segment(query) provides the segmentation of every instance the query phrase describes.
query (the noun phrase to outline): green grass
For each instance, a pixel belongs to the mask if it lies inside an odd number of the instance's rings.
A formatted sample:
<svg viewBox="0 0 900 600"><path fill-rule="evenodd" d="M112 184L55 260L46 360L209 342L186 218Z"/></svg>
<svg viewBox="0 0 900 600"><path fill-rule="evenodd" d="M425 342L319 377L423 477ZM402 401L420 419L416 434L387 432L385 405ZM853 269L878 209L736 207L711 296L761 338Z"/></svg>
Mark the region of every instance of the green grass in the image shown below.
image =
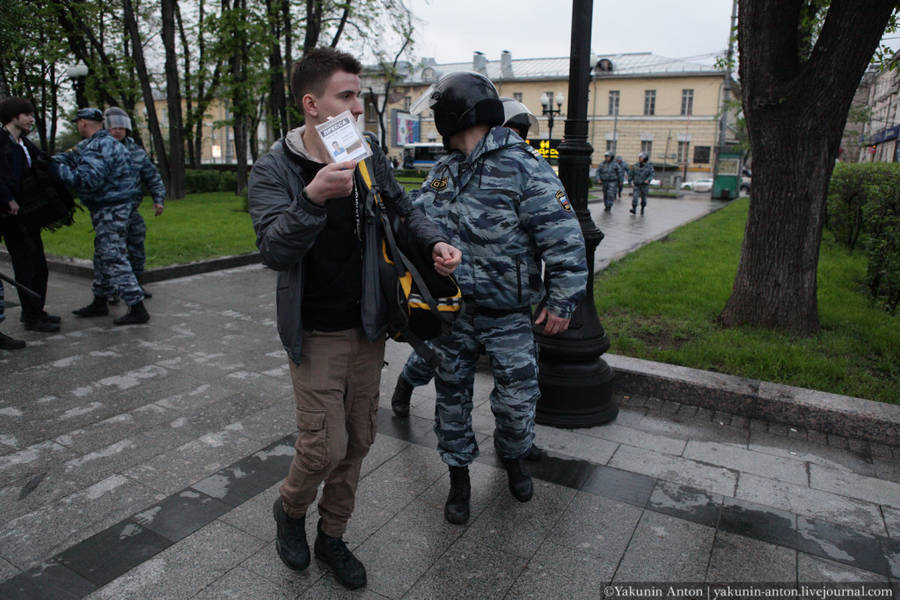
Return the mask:
<svg viewBox="0 0 900 600"><path fill-rule="evenodd" d="M192 194L183 200L167 202L164 214L155 218L150 198L146 198L139 209L147 224L147 236L145 244L148 268L184 263L223 256L256 251L255 236L249 215L242 210L243 198L229 193ZM94 236L88 211L77 211L75 225L42 235L47 254L92 259Z"/></svg>
<svg viewBox="0 0 900 600"><path fill-rule="evenodd" d="M729 296L737 268L749 203L745 197L701 220L691 224L613 264L596 278L595 299L599 316L612 341L613 353L893 403L900 403L900 331L897 319L870 303L861 284L866 268L866 258L859 252L852 254L834 242L827 231L821 247L818 278L820 333L805 339L763 329L747 328L723 329L714 322Z"/></svg>

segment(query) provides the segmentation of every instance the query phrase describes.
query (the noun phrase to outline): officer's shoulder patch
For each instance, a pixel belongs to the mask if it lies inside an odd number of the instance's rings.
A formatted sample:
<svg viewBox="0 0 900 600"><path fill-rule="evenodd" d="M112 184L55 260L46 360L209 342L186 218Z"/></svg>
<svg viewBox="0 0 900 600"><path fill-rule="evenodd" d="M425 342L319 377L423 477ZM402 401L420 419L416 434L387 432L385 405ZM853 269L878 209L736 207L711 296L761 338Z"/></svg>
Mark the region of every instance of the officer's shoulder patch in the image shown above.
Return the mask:
<svg viewBox="0 0 900 600"><path fill-rule="evenodd" d="M439 179L437 178L433 179L430 184L431 188L437 191L440 191L446 188L448 184L448 177L444 177Z"/></svg>
<svg viewBox="0 0 900 600"><path fill-rule="evenodd" d="M557 191L555 196L557 200L566 211L571 211L572 207L564 191L562 190Z"/></svg>
<svg viewBox="0 0 900 600"><path fill-rule="evenodd" d="M538 150L532 146L528 145L528 149L532 156L539 159L543 157L542 156Z"/></svg>

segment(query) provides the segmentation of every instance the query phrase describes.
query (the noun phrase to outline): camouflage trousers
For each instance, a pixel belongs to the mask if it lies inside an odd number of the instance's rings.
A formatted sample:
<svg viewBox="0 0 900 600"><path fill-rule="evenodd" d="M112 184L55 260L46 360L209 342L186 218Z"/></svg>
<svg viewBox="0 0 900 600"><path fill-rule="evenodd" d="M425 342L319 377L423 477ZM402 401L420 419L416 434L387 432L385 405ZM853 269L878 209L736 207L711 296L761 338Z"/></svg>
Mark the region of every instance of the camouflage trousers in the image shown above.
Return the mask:
<svg viewBox="0 0 900 600"><path fill-rule="evenodd" d="M435 375L435 368L430 365L413 350L402 369L401 376L414 387L418 387L423 386L430 382Z"/></svg>
<svg viewBox="0 0 900 600"><path fill-rule="evenodd" d="M125 237L128 220L133 209L131 202L121 204L101 207L91 211L91 220L95 232L93 268L94 276L92 287L93 295L102 297L120 296L126 304L130 306L142 301L144 296L128 260Z"/></svg>
<svg viewBox="0 0 900 600"><path fill-rule="evenodd" d="M440 359L435 380L437 396L434 427L442 460L450 466L467 466L478 456L479 452L472 426L473 387L476 364L483 350L489 357L494 379L494 387L490 394L490 406L495 418L494 440L500 455L505 458L519 458L529 450L533 442L535 407L539 395L535 347L530 312L513 313L502 316L484 316L473 311L464 313L456 321L450 334L435 341L435 349Z"/></svg>
<svg viewBox="0 0 900 600"><path fill-rule="evenodd" d="M0 280L0 324L5 320L5 302L3 282Z"/></svg>
<svg viewBox="0 0 900 600"><path fill-rule="evenodd" d="M647 184L634 184L633 189L632 208L636 209L638 205L639 198L640 196L640 203L641 207L645 207L647 204L647 196L649 185Z"/></svg>
<svg viewBox="0 0 900 600"><path fill-rule="evenodd" d="M612 207L618 193L618 181L614 179L607 181L602 181L601 183L603 190L605 207L610 208Z"/></svg>
<svg viewBox="0 0 900 600"><path fill-rule="evenodd" d="M138 209L140 204L140 200L133 205L133 209L127 223L126 238L127 256L135 276L139 278L143 275L146 259L145 248L146 228L146 224Z"/></svg>

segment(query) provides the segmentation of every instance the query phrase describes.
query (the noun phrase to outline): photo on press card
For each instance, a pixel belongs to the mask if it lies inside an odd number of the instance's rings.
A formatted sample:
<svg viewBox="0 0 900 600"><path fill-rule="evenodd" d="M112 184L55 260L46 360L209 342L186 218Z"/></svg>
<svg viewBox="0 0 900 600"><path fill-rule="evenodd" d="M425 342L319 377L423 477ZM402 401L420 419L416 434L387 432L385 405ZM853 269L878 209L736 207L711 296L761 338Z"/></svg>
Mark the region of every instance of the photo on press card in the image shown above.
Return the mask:
<svg viewBox="0 0 900 600"><path fill-rule="evenodd" d="M329 153L332 162L355 161L360 161L372 155L371 150L356 127L356 120L348 110L316 126L316 130Z"/></svg>

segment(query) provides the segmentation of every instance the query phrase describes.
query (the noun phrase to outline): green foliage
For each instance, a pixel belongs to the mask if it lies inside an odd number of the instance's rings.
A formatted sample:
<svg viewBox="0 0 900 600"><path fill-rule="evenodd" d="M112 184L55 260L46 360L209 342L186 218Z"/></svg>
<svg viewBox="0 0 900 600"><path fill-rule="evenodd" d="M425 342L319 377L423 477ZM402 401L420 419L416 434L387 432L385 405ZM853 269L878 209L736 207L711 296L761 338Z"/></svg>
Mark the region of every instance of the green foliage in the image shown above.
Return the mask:
<svg viewBox="0 0 900 600"><path fill-rule="evenodd" d="M611 265L595 279L595 301L600 318L612 341L613 353L894 403L900 402L900 348L897 344L897 317L887 315L872 304L860 283L866 271L866 257L849 251L830 240L822 241L818 275L818 299L822 330L813 337L798 338L776 331L746 327L723 329L715 322L730 293L738 265L749 205L748 198L741 198L706 218L686 226Z"/></svg>
<svg viewBox="0 0 900 600"><path fill-rule="evenodd" d="M145 245L147 253L147 266L151 268L255 251L255 236L249 216L243 208L243 198L230 193L213 193L209 194L193 194L181 200L167 202L164 213L155 218L150 198L146 198L139 209L147 224L147 236ZM88 211L77 211L74 225L42 235L47 254L92 259L94 236Z"/></svg>
<svg viewBox="0 0 900 600"><path fill-rule="evenodd" d="M861 164L841 164L836 166L830 185L827 205L828 215L827 226L837 241L852 251L861 242L868 260L865 280L871 296L893 314L900 300L900 163L866 163Z"/></svg>
<svg viewBox="0 0 900 600"><path fill-rule="evenodd" d="M185 172L185 193L191 194L234 191L236 185L236 175L233 171L204 169L187 169Z"/></svg>

